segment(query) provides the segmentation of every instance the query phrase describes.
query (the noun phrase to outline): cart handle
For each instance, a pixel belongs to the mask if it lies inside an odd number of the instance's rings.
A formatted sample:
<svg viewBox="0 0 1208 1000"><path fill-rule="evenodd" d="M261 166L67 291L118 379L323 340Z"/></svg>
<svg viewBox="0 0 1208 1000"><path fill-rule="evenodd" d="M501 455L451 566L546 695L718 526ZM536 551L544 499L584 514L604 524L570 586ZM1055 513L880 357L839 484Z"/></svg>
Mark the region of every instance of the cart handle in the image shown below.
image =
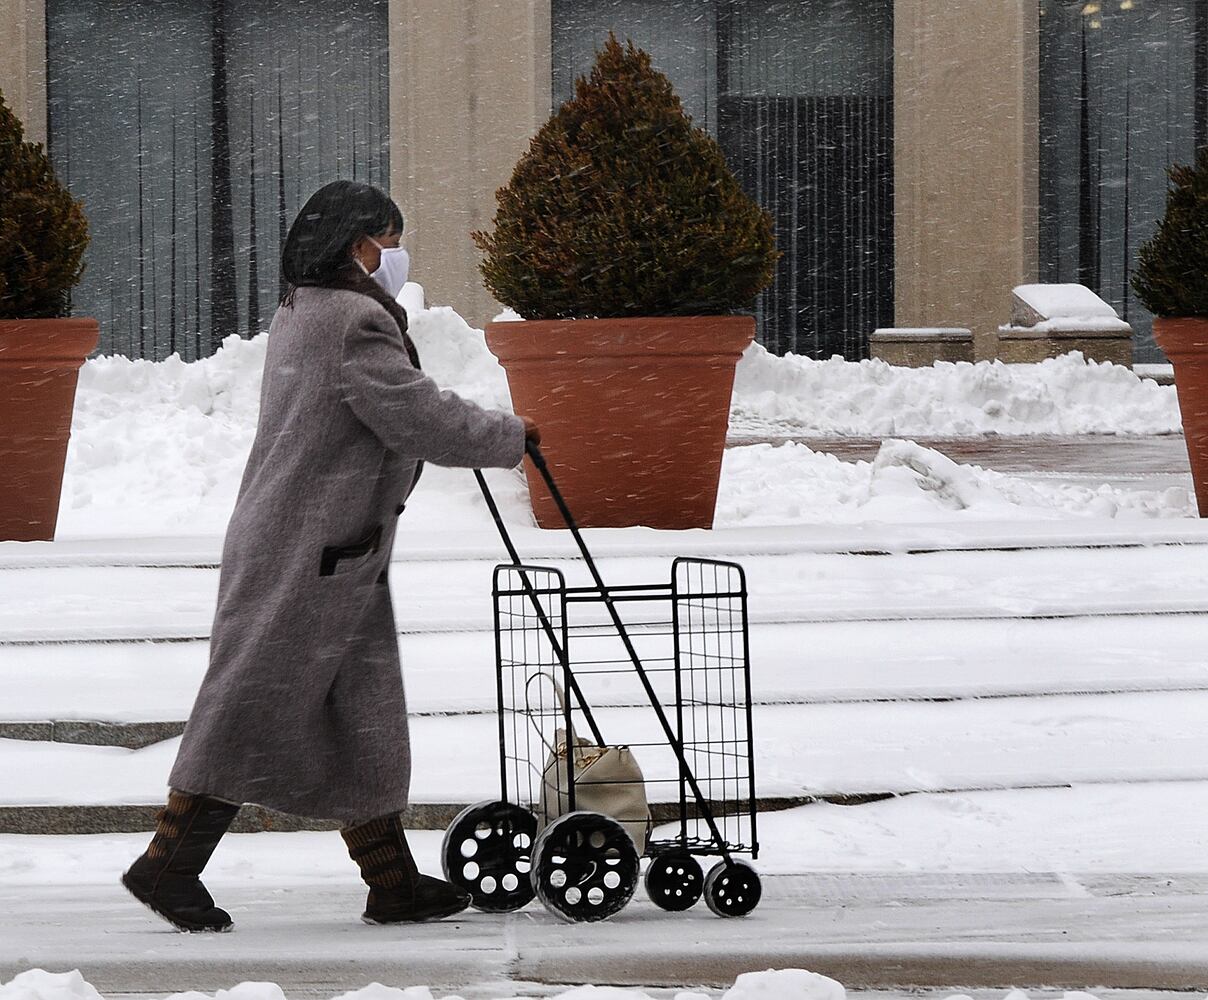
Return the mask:
<svg viewBox="0 0 1208 1000"><path fill-rule="evenodd" d="M603 589L603 582L596 570L594 561L583 539L578 526L565 501L550 471L538 444L530 439L525 440L525 452L540 473L563 519L572 533L581 554L588 565L597 584ZM522 561L511 539L500 512L481 470L475 468L474 473L496 526L514 566L522 566Z"/></svg>

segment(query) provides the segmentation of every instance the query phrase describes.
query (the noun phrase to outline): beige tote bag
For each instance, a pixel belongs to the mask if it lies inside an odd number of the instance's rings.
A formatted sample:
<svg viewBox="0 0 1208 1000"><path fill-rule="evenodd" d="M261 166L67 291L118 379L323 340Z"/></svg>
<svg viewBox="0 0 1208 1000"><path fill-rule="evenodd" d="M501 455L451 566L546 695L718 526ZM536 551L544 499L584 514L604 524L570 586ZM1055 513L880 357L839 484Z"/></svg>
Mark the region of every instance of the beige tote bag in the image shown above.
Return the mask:
<svg viewBox="0 0 1208 1000"><path fill-rule="evenodd" d="M569 791L568 756L574 769L575 809L605 814L620 823L630 835L639 854L645 853L651 826L651 819L642 771L629 747L622 745L596 745L589 740L571 733L568 741L566 729L558 728L553 747L542 736L542 741L550 752L543 772L537 812L539 830L569 811ZM549 678L556 692L561 713L565 718L565 699L560 684L549 674L539 673L530 678L529 684L540 677Z"/></svg>

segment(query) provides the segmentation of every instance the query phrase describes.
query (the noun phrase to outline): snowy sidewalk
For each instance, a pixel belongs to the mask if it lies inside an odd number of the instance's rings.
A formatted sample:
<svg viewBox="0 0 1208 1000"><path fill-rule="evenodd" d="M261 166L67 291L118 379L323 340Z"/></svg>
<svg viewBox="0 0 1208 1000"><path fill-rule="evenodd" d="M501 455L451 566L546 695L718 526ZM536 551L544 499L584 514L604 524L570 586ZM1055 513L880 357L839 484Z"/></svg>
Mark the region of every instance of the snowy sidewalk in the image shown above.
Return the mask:
<svg viewBox="0 0 1208 1000"><path fill-rule="evenodd" d="M116 884L116 875L145 844L145 835L77 837L0 837L0 982L34 965L53 970L77 968L106 995L228 988L241 980L279 981L289 995L327 997L377 980L391 985L430 984L472 995L513 995L491 987L513 982L727 987L740 972L799 966L834 977L850 988L1051 986L1203 990L1208 984L1208 957L1203 948L1204 899L1208 889L1208 847L1200 818L1208 807L1208 783L918 796L857 807L813 806L765 817L759 869L764 878L764 900L749 918L728 921L712 916L701 904L681 916L656 910L640 888L628 908L607 923L564 925L535 903L511 915L467 914L463 919L413 927L369 928L357 922L364 895L336 834L264 834L226 837L215 855L206 881L237 921L234 933L210 938L175 934L132 902ZM439 833L413 837L421 868L438 871Z"/></svg>
<svg viewBox="0 0 1208 1000"><path fill-rule="evenodd" d="M641 898L605 924L567 926L540 910L511 915L472 914L463 920L407 928L369 928L356 921L364 897L349 878L348 887L276 887L266 891L232 883L219 896L238 921L234 933L201 940L159 926L118 888L0 891L3 939L0 943L0 981L33 967L61 971L78 968L103 994L166 994L195 990L211 993L243 981L278 982L289 996L329 997L376 982L399 986L427 984L451 990L505 983L728 987L739 974L771 968L804 968L833 978L853 989L1032 987L1197 990L1208 987L1208 961L1202 937L1204 879L1090 879L1041 873L1025 876L939 877L800 876L767 879L761 908L743 921L724 921L702 910L683 915L665 914Z"/></svg>

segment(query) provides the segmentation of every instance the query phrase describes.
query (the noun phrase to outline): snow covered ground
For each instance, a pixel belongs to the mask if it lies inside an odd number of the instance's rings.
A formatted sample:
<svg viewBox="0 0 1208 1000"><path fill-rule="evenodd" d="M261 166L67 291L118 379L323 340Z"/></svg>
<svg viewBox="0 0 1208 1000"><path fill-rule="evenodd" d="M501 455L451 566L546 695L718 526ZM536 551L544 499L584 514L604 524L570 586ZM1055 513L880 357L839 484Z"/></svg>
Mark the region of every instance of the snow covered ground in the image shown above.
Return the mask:
<svg viewBox="0 0 1208 1000"><path fill-rule="evenodd" d="M810 967L809 957L841 981L844 966L856 982L925 982L989 986L1011 982L1137 985L1167 982L1179 963L1202 954L1202 910L1197 908L1208 856L1201 818L1208 807L1208 782L1090 788L1014 790L901 798L851 808L818 804L762 817L759 869L764 878L765 902L743 921L721 921L700 907L680 916L658 912L640 890L628 908L606 925L562 925L534 903L511 915L479 914L422 927L365 929L356 922L363 892L337 833L231 835L221 843L207 872L207 884L236 917L236 932L207 940L172 934L125 897L113 878L145 845L146 835L0 838L0 973L40 964L58 971L79 967L115 992L166 995L165 983L233 987L236 975L286 983L290 996L327 997L341 992L319 983L475 983L474 989L432 987L433 997L560 997L568 990L550 985L527 990L507 981L717 984L697 997L765 997L769 1000L819 1000L816 979L785 975L739 980L734 986L763 992L725 992L740 968ZM97 1000L93 994L63 992L72 983L26 976L0 990L0 1000ZM679 997L678 989L618 991L603 987L568 993L576 1000L636 1000ZM411 837L421 869L439 871L440 833L420 831ZM246 1000L281 1000L264 981ZM426 1000L429 994L414 986L398 1000Z"/></svg>
<svg viewBox="0 0 1208 1000"><path fill-rule="evenodd" d="M846 463L798 444L731 447L725 459L715 532L658 533L639 528L589 533L610 584L663 578L668 555L684 551L739 559L749 571L758 789L765 795L871 792L912 793L853 807L819 803L759 816L765 904L739 926L696 912L672 922L642 898L593 939L529 909L502 920L483 914L390 937L358 937L356 876L335 833L233 835L222 842L206 878L221 900L231 898L241 932L208 943L167 934L119 893L113 877L140 850L146 835L0 837L0 1000L100 1000L88 972L106 993L166 993L161 976L214 993L236 967L299 988L313 1000L341 993L315 983L368 983L361 973L388 958L401 983L464 982L479 967L497 977L478 989L368 987L339 1000L528 996L498 971L586 954L575 982L722 982L692 973L712 955L786 955L837 941L862 961L899 969L902 944L948 960L931 984L960 982L961 962L994 952L1012 967L1017 942L1043 943L1081 959L1123 954L1139 963L1127 983L1149 985L1146 969L1169 970L1153 944L1195 956L1208 863L1208 703L1202 636L1208 601L1207 541L1186 488L1147 490L1030 481L959 464L906 438L966 435L1177 434L1175 390L1072 355L1038 365L940 365L922 370L772 356L753 346L739 365L730 424L735 436L856 435L888 438L874 461ZM215 357L192 365L97 358L82 371L58 543L0 547L0 721L180 722L204 669L220 542L255 426L265 339L229 341ZM471 475L432 468L407 510L392 572L416 739L416 802L470 801L496 792L489 574L501 549ZM0 739L0 807L160 802L174 741L139 749ZM441 382L487 406L509 406L504 375L476 332L449 308L423 309L422 290L410 285L405 299L425 366ZM572 568L567 534L532 528L522 475L495 471L488 476L524 554ZM789 969L753 975L707 995L732 1000L843 1000L839 983ZM699 992L543 987L531 994L568 1000L700 1000ZM601 718L635 744L650 737L630 697L614 690L600 695ZM215 1000L282 1000L282 988L260 981L219 993ZM439 871L439 832L414 835L421 868ZM623 968L626 958L659 976L608 980L590 970ZM414 978L433 954L463 979ZM674 773L655 750L640 747L649 776ZM314 955L331 958L331 978L311 979ZM984 986L1018 981L982 967ZM964 910L947 897L977 885Z"/></svg>
<svg viewBox="0 0 1208 1000"><path fill-rule="evenodd" d="M266 336L249 341L231 337L215 356L189 365L176 358L156 363L107 356L89 361L82 370L65 479L59 538L223 532L255 429ZM923 369L893 368L881 362L814 361L799 357L779 358L752 344L737 371L730 430L739 437L768 432L810 435L917 436L1075 434L1174 434L1180 427L1175 389L1139 378L1127 369L1068 356L1036 365L942 364ZM1185 487L1150 490L1031 482L952 462L940 454L904 440L889 440L874 462L845 463L796 443L733 448L726 453L715 525L720 527L774 524L937 521L957 519L1193 517L1194 501ZM486 406L510 408L505 376L482 336L449 307L423 308L420 286L411 285L403 297L425 367L439 382ZM408 511L407 524L435 523L453 529L490 524L471 477L429 474ZM495 475L506 518L518 524L530 523L524 479L518 475Z"/></svg>

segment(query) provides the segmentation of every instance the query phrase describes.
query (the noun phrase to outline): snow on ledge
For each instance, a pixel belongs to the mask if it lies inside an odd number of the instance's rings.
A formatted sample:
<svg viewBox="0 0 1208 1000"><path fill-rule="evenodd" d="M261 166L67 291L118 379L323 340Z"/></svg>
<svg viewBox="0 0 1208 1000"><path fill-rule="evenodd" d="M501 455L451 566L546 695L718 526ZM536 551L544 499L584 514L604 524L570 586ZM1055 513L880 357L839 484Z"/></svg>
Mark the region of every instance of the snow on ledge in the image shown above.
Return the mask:
<svg viewBox="0 0 1208 1000"><path fill-rule="evenodd" d="M1014 295L1044 318L1084 318L1096 316L1118 318L1114 308L1084 285L1072 283L1055 284L1030 284L1017 286L1014 290Z"/></svg>

